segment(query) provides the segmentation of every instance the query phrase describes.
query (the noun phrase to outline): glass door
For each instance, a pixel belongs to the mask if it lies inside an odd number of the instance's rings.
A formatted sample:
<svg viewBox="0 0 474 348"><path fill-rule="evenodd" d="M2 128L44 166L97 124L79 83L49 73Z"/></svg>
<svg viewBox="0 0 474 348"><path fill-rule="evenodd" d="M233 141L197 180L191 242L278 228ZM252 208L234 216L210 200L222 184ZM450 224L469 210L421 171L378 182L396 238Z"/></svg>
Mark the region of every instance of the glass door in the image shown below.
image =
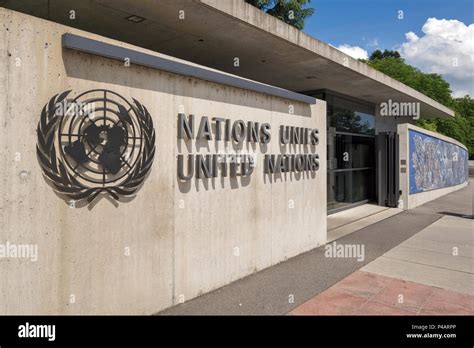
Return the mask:
<svg viewBox="0 0 474 348"><path fill-rule="evenodd" d="M375 104L366 102L331 91L321 90L312 92L309 94L326 101L327 105L327 205L329 214L355 205L370 201L375 199Z"/></svg>
<svg viewBox="0 0 474 348"><path fill-rule="evenodd" d="M375 174L374 152L375 140L373 136L354 134L343 132L337 132L334 128L330 128L328 135L328 176L327 181L328 203L328 211L342 209L359 202L374 200Z"/></svg>

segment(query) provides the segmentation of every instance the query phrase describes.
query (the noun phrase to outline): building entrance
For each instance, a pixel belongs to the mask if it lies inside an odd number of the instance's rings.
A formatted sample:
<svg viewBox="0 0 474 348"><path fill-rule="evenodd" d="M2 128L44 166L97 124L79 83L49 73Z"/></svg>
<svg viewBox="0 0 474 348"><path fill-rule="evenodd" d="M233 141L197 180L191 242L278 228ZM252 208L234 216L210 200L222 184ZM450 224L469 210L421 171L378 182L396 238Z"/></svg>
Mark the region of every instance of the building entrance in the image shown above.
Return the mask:
<svg viewBox="0 0 474 348"><path fill-rule="evenodd" d="M376 180L375 157L375 107L376 106L328 91L312 93L312 95L327 102L327 205L328 213L332 213L361 204L375 200L375 184Z"/></svg>

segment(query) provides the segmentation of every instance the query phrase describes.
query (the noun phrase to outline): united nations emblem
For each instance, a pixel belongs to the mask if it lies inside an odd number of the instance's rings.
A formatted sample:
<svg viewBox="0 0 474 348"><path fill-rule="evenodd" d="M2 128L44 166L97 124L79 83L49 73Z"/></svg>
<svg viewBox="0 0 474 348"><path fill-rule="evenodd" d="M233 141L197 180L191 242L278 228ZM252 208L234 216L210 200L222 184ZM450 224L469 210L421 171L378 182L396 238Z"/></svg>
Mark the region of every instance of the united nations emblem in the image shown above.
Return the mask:
<svg viewBox="0 0 474 348"><path fill-rule="evenodd" d="M118 201L121 197L134 195L145 179L152 165L155 152L155 133L151 116L146 107L136 100L131 103L117 93L108 90L96 89L82 93L73 99L67 98L71 91L64 92L53 97L43 108L37 130L37 156L45 178L57 193L76 202L86 200L89 204L101 194L109 195Z"/></svg>

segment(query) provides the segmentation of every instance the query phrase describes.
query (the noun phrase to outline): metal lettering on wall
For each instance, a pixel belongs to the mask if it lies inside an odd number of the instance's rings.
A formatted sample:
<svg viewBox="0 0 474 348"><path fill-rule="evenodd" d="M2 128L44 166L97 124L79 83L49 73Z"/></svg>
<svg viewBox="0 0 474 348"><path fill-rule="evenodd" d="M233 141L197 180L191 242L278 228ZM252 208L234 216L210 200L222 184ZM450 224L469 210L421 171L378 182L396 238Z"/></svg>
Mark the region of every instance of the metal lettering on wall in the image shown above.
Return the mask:
<svg viewBox="0 0 474 348"><path fill-rule="evenodd" d="M45 177L58 194L73 201L83 201L88 204L102 194L118 200L123 196L131 196L139 189L152 165L155 152L155 133L151 116L146 107L133 98L133 104L117 93L107 90L97 89L85 92L72 99L67 99L71 91L67 91L53 97L43 108L37 130L37 156Z"/></svg>
<svg viewBox="0 0 474 348"><path fill-rule="evenodd" d="M245 142L266 146L272 139L271 127L270 123L261 123L252 121L232 120L224 118L215 117L210 121L208 116L201 117L198 126L194 116L181 113L178 116L178 139L186 141L219 141L238 144ZM265 154L263 162L265 174L276 174L290 172L316 172L319 168L319 155L314 153L316 146L319 142L319 129L280 125L279 132L279 146L307 147L308 151L296 154L285 153L277 154ZM256 158L252 154L232 153L218 153L214 154L188 154L186 160L184 154L178 154L178 179L185 181L190 180L194 177L198 179L210 178L220 176L248 176L252 174L256 165Z"/></svg>

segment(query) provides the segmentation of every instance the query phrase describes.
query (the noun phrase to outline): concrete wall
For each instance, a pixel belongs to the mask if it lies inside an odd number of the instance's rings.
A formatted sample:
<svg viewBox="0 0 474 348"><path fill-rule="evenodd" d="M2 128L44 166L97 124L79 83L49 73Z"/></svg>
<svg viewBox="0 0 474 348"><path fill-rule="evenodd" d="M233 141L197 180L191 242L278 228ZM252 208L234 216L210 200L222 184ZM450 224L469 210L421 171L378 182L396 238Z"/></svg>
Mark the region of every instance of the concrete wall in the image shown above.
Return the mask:
<svg viewBox="0 0 474 348"><path fill-rule="evenodd" d="M376 103L375 108L375 123L376 133L383 132L397 132L398 125L407 123L415 125L417 121L410 117L404 117L382 116L380 114L380 105Z"/></svg>
<svg viewBox="0 0 474 348"><path fill-rule="evenodd" d="M326 106L323 101L310 105L138 66L125 67L121 62L61 48L61 34L68 32L158 55L152 52L43 20L0 8L1 33L0 38L0 88L7 93L0 93L0 145L1 149L0 168L0 243L34 244L38 246L38 261L16 258L0 258L0 314L150 314L217 288L235 280L318 246L326 241ZM75 94L96 88L110 89L129 99L136 98L150 110L156 131L156 156L149 176L134 199L116 204L104 198L89 207L71 208L67 201L56 195L45 181L36 156L37 126L42 108L53 95L69 89ZM204 181L196 180L183 184L177 180L177 154L182 153L216 153L218 143L210 142L198 150L195 143L177 141L177 116L179 111L204 116L269 122L272 127L272 140L266 149L256 146L258 163L251 177ZM320 157L320 167L315 176L292 174L272 178L263 174L263 153L292 152L296 149L281 149L278 142L279 124L317 128L321 131L316 151ZM290 103L294 109L294 114L288 113Z"/></svg>
<svg viewBox="0 0 474 348"><path fill-rule="evenodd" d="M442 140L456 145L467 150L463 144L453 139L434 132L429 131L419 127L409 124L399 124L397 128L400 142L399 144L400 148L399 159L400 157L400 189L402 193L400 198L403 202L403 209L411 209L430 201L449 193L465 187L467 185L467 181L461 184L448 187L410 194L410 180L409 135L409 130L413 130Z"/></svg>

